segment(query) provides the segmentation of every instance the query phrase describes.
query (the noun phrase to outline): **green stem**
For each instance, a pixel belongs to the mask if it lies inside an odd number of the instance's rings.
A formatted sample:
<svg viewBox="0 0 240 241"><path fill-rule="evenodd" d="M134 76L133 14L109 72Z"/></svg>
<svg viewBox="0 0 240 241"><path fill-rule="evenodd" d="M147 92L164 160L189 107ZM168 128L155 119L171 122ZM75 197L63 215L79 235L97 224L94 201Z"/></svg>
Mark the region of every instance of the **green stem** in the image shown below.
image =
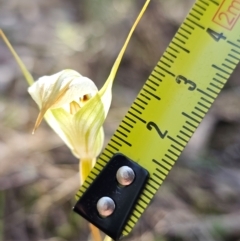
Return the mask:
<svg viewBox="0 0 240 241"><path fill-rule="evenodd" d="M80 184L82 185L85 179L86 179L90 172L96 161L95 157L94 159L82 159L79 161L80 177ZM95 226L90 223L89 225L93 239L95 241L102 241L101 235L99 229L95 227Z"/></svg>

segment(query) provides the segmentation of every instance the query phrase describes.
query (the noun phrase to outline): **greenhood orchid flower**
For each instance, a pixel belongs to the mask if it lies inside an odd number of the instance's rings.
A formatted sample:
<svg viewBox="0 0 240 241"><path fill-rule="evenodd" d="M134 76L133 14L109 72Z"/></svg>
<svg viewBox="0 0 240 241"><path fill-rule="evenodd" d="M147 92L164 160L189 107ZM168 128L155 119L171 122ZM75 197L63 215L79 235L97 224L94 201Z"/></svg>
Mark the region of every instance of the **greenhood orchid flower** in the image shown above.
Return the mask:
<svg viewBox="0 0 240 241"><path fill-rule="evenodd" d="M23 63L1 30L0 34L14 56L20 67L29 85L28 92L37 104L40 110L33 130L33 134L40 124L44 117L51 127L60 137L70 149L77 158L91 160L95 159L101 151L103 145L104 135L102 126L110 107L112 97L111 88L118 68L129 41L134 30L142 16L150 0L147 0L143 8L130 31L128 36L113 66L109 76L103 87L99 92L93 81L73 70L67 69L59 72L50 76L44 76L40 78L35 82Z"/></svg>
<svg viewBox="0 0 240 241"><path fill-rule="evenodd" d="M57 133L77 158L84 159L94 159L100 153L103 143L104 137L102 125L109 109L111 100L111 96L108 96L107 101L104 102L104 100L100 95L96 86L90 79L82 76L77 72L73 70L65 70L50 76L44 76L40 78L27 89L29 93L38 106L40 110L34 129L35 130L39 125L44 117L53 130Z"/></svg>

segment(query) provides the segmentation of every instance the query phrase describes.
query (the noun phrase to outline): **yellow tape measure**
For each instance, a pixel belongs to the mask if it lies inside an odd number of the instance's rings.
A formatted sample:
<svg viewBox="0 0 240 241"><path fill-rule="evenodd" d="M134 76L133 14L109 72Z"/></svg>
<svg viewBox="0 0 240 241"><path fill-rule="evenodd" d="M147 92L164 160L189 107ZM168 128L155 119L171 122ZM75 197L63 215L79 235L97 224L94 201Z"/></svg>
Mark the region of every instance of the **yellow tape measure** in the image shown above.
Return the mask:
<svg viewBox="0 0 240 241"><path fill-rule="evenodd" d="M149 77L105 149L99 158L95 166L78 193L76 198L81 199L115 153L120 153L139 164L149 172L149 178L131 213L124 225L121 236L128 235L152 199L198 126L240 60L240 19L240 0L197 0L193 7Z"/></svg>

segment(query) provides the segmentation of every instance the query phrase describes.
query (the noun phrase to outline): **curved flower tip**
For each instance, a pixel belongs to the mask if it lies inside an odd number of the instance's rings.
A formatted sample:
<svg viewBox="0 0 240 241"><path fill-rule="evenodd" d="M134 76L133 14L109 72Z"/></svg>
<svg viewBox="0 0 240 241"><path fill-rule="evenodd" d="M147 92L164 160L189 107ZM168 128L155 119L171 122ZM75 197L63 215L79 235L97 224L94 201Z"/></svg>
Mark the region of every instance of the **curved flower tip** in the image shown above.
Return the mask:
<svg viewBox="0 0 240 241"><path fill-rule="evenodd" d="M28 88L29 93L37 104L39 106L40 112L37 118L34 128L33 133L40 124L44 116L48 123L52 128L62 139L72 151L75 156L79 158L95 158L100 153L104 140L104 136L102 126L110 105L111 101L111 84L107 89L106 94L102 95L98 95L98 90L93 81L88 78L84 77L74 70L64 70L62 71L50 76L44 76L38 79L33 85Z"/></svg>

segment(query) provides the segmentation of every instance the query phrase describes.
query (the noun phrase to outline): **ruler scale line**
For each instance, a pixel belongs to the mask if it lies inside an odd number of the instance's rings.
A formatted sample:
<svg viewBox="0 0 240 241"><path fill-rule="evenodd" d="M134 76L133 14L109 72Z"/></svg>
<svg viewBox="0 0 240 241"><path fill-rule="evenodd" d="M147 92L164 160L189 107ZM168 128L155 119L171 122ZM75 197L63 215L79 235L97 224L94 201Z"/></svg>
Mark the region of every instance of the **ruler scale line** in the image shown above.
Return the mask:
<svg viewBox="0 0 240 241"><path fill-rule="evenodd" d="M94 167L94 169L95 169L100 172L101 172L101 168L100 170L96 164Z"/></svg>
<svg viewBox="0 0 240 241"><path fill-rule="evenodd" d="M190 132L191 133L194 131L190 129L184 125L183 126L182 128Z"/></svg>
<svg viewBox="0 0 240 241"><path fill-rule="evenodd" d="M174 61L164 55L162 57L166 59L168 61L172 63L174 63Z"/></svg>
<svg viewBox="0 0 240 241"><path fill-rule="evenodd" d="M201 19L199 17L192 13L189 13L189 15L193 17L199 21Z"/></svg>
<svg viewBox="0 0 240 241"><path fill-rule="evenodd" d="M129 111L128 112L129 114L133 116L137 119L144 123L145 124L147 122L138 116Z"/></svg>
<svg viewBox="0 0 240 241"><path fill-rule="evenodd" d="M175 76L176 75L171 72L167 70L161 66L160 67L159 62L157 65L159 68L167 73L172 76L175 77Z"/></svg>
<svg viewBox="0 0 240 241"><path fill-rule="evenodd" d="M144 101L139 97L137 97L137 101L138 100L144 104L147 105L148 103Z"/></svg>
<svg viewBox="0 0 240 241"><path fill-rule="evenodd" d="M184 142L185 143L189 142L188 141L179 135L177 135L177 139L178 138Z"/></svg>
<svg viewBox="0 0 240 241"><path fill-rule="evenodd" d="M203 118L205 114L202 116L199 114L193 111L191 113L197 117L201 119Z"/></svg>
<svg viewBox="0 0 240 241"><path fill-rule="evenodd" d="M128 142L122 138L115 134L114 133L114 137L115 137L121 141L129 146L132 146L131 143Z"/></svg>
<svg viewBox="0 0 240 241"><path fill-rule="evenodd" d="M167 167L166 167L156 160L154 158L152 161L159 166L164 169L166 169L164 170L168 173L171 169L172 168L167 169Z"/></svg>
<svg viewBox="0 0 240 241"><path fill-rule="evenodd" d="M98 175L100 172L101 171L96 172L96 168L92 169L92 171L97 177Z"/></svg>
<svg viewBox="0 0 240 241"><path fill-rule="evenodd" d="M118 142L113 139L110 140L116 144L121 147L122 145Z"/></svg>
<svg viewBox="0 0 240 241"><path fill-rule="evenodd" d="M205 116L206 112L207 111L204 111L201 109L197 107L194 107L196 110L204 114Z"/></svg>
<svg viewBox="0 0 240 241"><path fill-rule="evenodd" d="M141 114L143 113L141 112L135 108L131 106L131 110L132 109L138 113Z"/></svg>
<svg viewBox="0 0 240 241"><path fill-rule="evenodd" d="M121 131L119 130L116 131L125 137L126 137L128 136Z"/></svg>
<svg viewBox="0 0 240 241"><path fill-rule="evenodd" d="M153 197L155 194L155 193L147 187L147 186L146 184L145 188Z"/></svg>
<svg viewBox="0 0 240 241"><path fill-rule="evenodd" d="M150 85L146 83L144 84L154 91L156 91L156 88L155 88Z"/></svg>
<svg viewBox="0 0 240 241"><path fill-rule="evenodd" d="M136 205L140 207L144 210L146 207L142 206L143 205L139 203ZM146 204L146 206L147 206L147 205Z"/></svg>
<svg viewBox="0 0 240 241"><path fill-rule="evenodd" d="M213 103L203 97L201 97L201 101L202 100L207 103L211 105Z"/></svg>
<svg viewBox="0 0 240 241"><path fill-rule="evenodd" d="M174 51L174 52L179 53L179 51L171 46L169 44L168 48L169 48Z"/></svg>
<svg viewBox="0 0 240 241"><path fill-rule="evenodd" d="M166 63L162 60L158 61L160 62L169 68L172 66Z"/></svg>
<svg viewBox="0 0 240 241"><path fill-rule="evenodd" d="M224 69L220 67L215 65L214 63L212 66L213 67L218 70L228 75L230 75L230 73L225 70Z"/></svg>
<svg viewBox="0 0 240 241"><path fill-rule="evenodd" d="M166 77L165 76L164 74L160 72L155 69L153 71L162 76L162 77ZM152 73L151 75L153 75Z"/></svg>
<svg viewBox="0 0 240 241"><path fill-rule="evenodd" d="M162 80L158 77L152 73L151 72L151 76L149 77L154 77L154 79L159 80L157 81L162 82Z"/></svg>
<svg viewBox="0 0 240 241"><path fill-rule="evenodd" d="M188 121L186 121L186 124L194 128L195 129L198 127Z"/></svg>
<svg viewBox="0 0 240 241"><path fill-rule="evenodd" d="M149 91L144 88L142 89L145 91L153 97L157 99L157 100L161 100L161 98Z"/></svg>
<svg viewBox="0 0 240 241"><path fill-rule="evenodd" d="M94 177L93 179L89 174L88 178L92 180L90 181L94 181Z"/></svg>
<svg viewBox="0 0 240 241"><path fill-rule="evenodd" d="M159 179L163 182L165 178L168 173L164 173L163 171L158 168L156 168L156 170L154 171L156 171L160 174L162 175Z"/></svg>
<svg viewBox="0 0 240 241"><path fill-rule="evenodd" d="M239 55L240 55L240 52L236 51L238 50L232 49L231 50L231 51Z"/></svg>
<svg viewBox="0 0 240 241"><path fill-rule="evenodd" d="M136 101L136 100L132 103L136 105L143 110L146 108L144 107L138 103Z"/></svg>
<svg viewBox="0 0 240 241"><path fill-rule="evenodd" d="M186 42L177 37L174 38L183 44L186 44ZM170 66L169 65L169 67L170 67Z"/></svg>
<svg viewBox="0 0 240 241"><path fill-rule="evenodd" d="M226 59L224 60L234 65L238 64L228 59Z"/></svg>
<svg viewBox="0 0 240 241"><path fill-rule="evenodd" d="M238 58L235 56L231 54L229 54L227 55L234 59L238 61L240 61L240 58Z"/></svg>
<svg viewBox="0 0 240 241"><path fill-rule="evenodd" d="M130 132L130 130L129 130L125 127L121 125L119 125L119 128L121 128L128 132L129 134Z"/></svg>
<svg viewBox="0 0 240 241"><path fill-rule="evenodd" d="M154 186L149 182L152 180L149 180L147 184L147 185L153 189L155 191L159 190L158 189L158 188ZM154 194L155 194L155 193L154 192Z"/></svg>
<svg viewBox="0 0 240 241"><path fill-rule="evenodd" d="M208 0L211 2L218 6L219 6L219 2L218 4L217 2L213 0Z"/></svg>
<svg viewBox="0 0 240 241"><path fill-rule="evenodd" d="M235 47L239 48L240 50L240 46L236 44L231 41L227 40L229 41L226 42L234 46Z"/></svg>
<svg viewBox="0 0 240 241"><path fill-rule="evenodd" d="M202 16L203 16L203 13L202 13L193 7L192 10Z"/></svg>
<svg viewBox="0 0 240 241"><path fill-rule="evenodd" d="M216 73L216 75L226 80L229 79L224 76L218 73Z"/></svg>
<svg viewBox="0 0 240 241"><path fill-rule="evenodd" d="M215 99L215 97L213 97L213 96L198 88L197 87L197 91L212 99Z"/></svg>
<svg viewBox="0 0 240 241"><path fill-rule="evenodd" d="M108 147L109 146L116 150L117 151L119 151L119 149L111 144L112 143L108 143Z"/></svg>
<svg viewBox="0 0 240 241"><path fill-rule="evenodd" d="M126 115L125 118L129 120L133 123L136 124L136 121L132 119Z"/></svg>
<svg viewBox="0 0 240 241"><path fill-rule="evenodd" d="M210 5L202 0L199 0L200 2L207 6L208 6Z"/></svg>
<svg viewBox="0 0 240 241"><path fill-rule="evenodd" d="M139 200L140 201L144 203L144 204L148 205L148 201L147 203L144 199L142 199L140 195Z"/></svg>
<svg viewBox="0 0 240 241"><path fill-rule="evenodd" d="M196 3L195 6L196 6L201 9L205 11L207 10L207 9L203 7Z"/></svg>
<svg viewBox="0 0 240 241"><path fill-rule="evenodd" d="M150 100L151 100L149 97L142 93L139 94L149 101Z"/></svg>
<svg viewBox="0 0 240 241"><path fill-rule="evenodd" d="M225 84L225 83L215 78L213 78L214 81L219 83L223 85Z"/></svg>
<svg viewBox="0 0 240 241"><path fill-rule="evenodd" d="M137 210L140 214L144 211L142 210L145 210L145 208L142 208L139 204L135 206L135 210Z"/></svg>
<svg viewBox="0 0 240 241"><path fill-rule="evenodd" d="M151 177L150 180L151 180L159 186L163 183L161 181L161 183L156 180L155 179ZM153 173L153 175L154 175L154 174Z"/></svg>
<svg viewBox="0 0 240 241"><path fill-rule="evenodd" d="M166 53L175 58L177 58L177 56L168 51L166 51Z"/></svg>
<svg viewBox="0 0 240 241"><path fill-rule="evenodd" d="M173 158L166 154L165 153L165 157L174 162L173 163L172 166L176 160L176 159Z"/></svg>
<svg viewBox="0 0 240 241"><path fill-rule="evenodd" d="M150 79L147 80L158 87L160 85L158 83Z"/></svg>
<svg viewBox="0 0 240 241"><path fill-rule="evenodd" d="M137 213L132 212L134 213L130 214L138 220L140 218L135 214Z"/></svg>
<svg viewBox="0 0 240 241"><path fill-rule="evenodd" d="M180 32L182 31L179 31L178 34L179 35L188 40L190 38L188 37L184 34Z"/></svg>
<svg viewBox="0 0 240 241"><path fill-rule="evenodd" d="M179 157L179 154L177 154L173 151L170 149L168 149L168 152L176 156L177 157Z"/></svg>
<svg viewBox="0 0 240 241"><path fill-rule="evenodd" d="M167 138L168 136L168 140L169 139L177 144L182 147L186 147L185 146L173 138L168 135Z"/></svg>
<svg viewBox="0 0 240 241"><path fill-rule="evenodd" d="M155 173L153 173L154 176L163 182L165 180L163 179L158 175Z"/></svg>
<svg viewBox="0 0 240 241"><path fill-rule="evenodd" d="M122 122L131 128L133 128L133 126L124 120Z"/></svg>
<svg viewBox="0 0 240 241"><path fill-rule="evenodd" d="M106 164L108 161L104 159L102 155L99 157L100 160ZM109 157L108 156L108 158L109 158Z"/></svg>
<svg viewBox="0 0 240 241"><path fill-rule="evenodd" d="M184 112L182 112L182 115L197 123L198 125L200 122L188 114Z"/></svg>
<svg viewBox="0 0 240 241"><path fill-rule="evenodd" d="M217 92L208 87L207 90L217 95L218 95L219 91ZM221 88L220 87L220 89L221 89Z"/></svg>
<svg viewBox="0 0 240 241"><path fill-rule="evenodd" d="M172 162L168 162L170 161L162 158L162 160L163 162L169 164L167 165L171 166L172 169L173 163Z"/></svg>
<svg viewBox="0 0 240 241"><path fill-rule="evenodd" d="M201 106L202 107L203 107L208 110L210 108L208 107L202 103L200 102L196 103Z"/></svg>
<svg viewBox="0 0 240 241"><path fill-rule="evenodd" d="M221 65L231 70L233 70L235 69L229 66L230 65L223 64Z"/></svg>
<svg viewBox="0 0 240 241"><path fill-rule="evenodd" d="M192 30L195 30L195 28L187 23L185 21L183 24Z"/></svg>
<svg viewBox="0 0 240 241"><path fill-rule="evenodd" d="M192 137L186 133L185 132L181 130L180 133L181 133L187 137L190 138Z"/></svg>
<svg viewBox="0 0 240 241"><path fill-rule="evenodd" d="M171 144L171 147L180 152L181 153L183 151L181 150L175 146L176 145ZM192 131L191 130L191 132L192 132Z"/></svg>
<svg viewBox="0 0 240 241"><path fill-rule="evenodd" d="M205 27L197 23L193 20L189 18L187 18L187 20L201 29L203 29L204 31Z"/></svg>
<svg viewBox="0 0 240 241"><path fill-rule="evenodd" d="M115 154L115 153L107 148L104 149L113 155ZM104 155L109 158L112 158L110 157L103 152L103 156Z"/></svg>
<svg viewBox="0 0 240 241"><path fill-rule="evenodd" d="M173 41L172 40L172 44L173 44L187 53L190 53L190 51L179 44L178 44ZM173 76L175 76L174 74Z"/></svg>

